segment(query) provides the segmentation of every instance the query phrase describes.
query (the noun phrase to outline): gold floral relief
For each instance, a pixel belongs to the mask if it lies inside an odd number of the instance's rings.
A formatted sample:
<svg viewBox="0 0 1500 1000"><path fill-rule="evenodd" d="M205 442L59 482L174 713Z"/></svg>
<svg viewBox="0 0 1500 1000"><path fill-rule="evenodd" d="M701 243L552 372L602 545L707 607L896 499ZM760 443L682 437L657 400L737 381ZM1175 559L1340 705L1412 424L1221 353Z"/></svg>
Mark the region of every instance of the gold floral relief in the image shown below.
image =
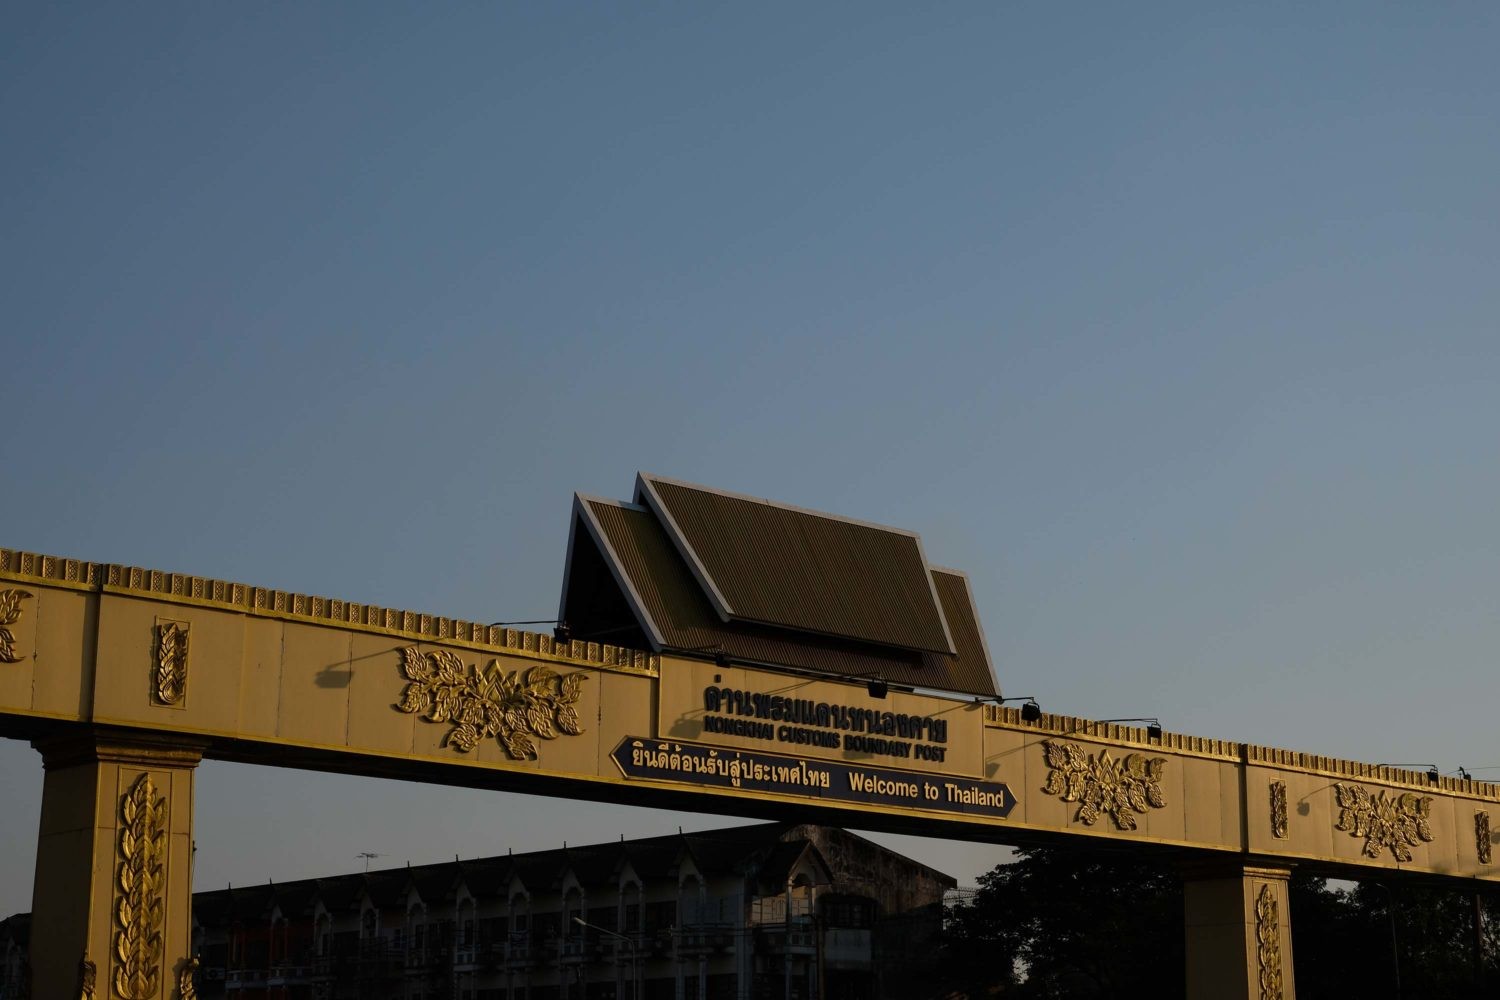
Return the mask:
<svg viewBox="0 0 1500 1000"><path fill-rule="evenodd" d="M1162 808L1166 804L1160 783L1166 763L1164 758L1145 759L1139 754L1130 754L1117 761L1106 748L1095 757L1077 744L1043 740L1045 759L1050 770L1043 791L1048 794L1059 795L1063 801L1081 803L1075 818L1087 825L1093 826L1103 814L1109 814L1118 829L1133 830L1138 828L1133 813L1145 814L1149 808Z"/></svg>
<svg viewBox="0 0 1500 1000"><path fill-rule="evenodd" d="M444 743L462 752L470 752L486 739L495 738L512 758L522 760L538 757L538 740L551 740L563 735L580 735L583 729L577 707L587 673L577 672L562 676L544 665L533 666L522 675L518 670L506 673L495 659L483 671L476 665L465 665L457 655L444 649L421 653L413 646L402 649L402 670L409 682L395 707L405 713L423 713L426 721L452 725Z"/></svg>
<svg viewBox="0 0 1500 1000"><path fill-rule="evenodd" d="M1260 1000L1282 1000L1284 995L1280 943L1279 906L1274 888L1269 884L1262 884L1256 898L1256 917L1257 957Z"/></svg>
<svg viewBox="0 0 1500 1000"><path fill-rule="evenodd" d="M1390 797L1384 788L1374 795L1361 786L1335 783L1334 787L1340 812L1334 828L1357 838L1364 836L1363 855L1376 859L1388 848L1397 861L1412 861L1411 847L1434 840L1430 825L1431 797L1408 792Z"/></svg>
<svg viewBox="0 0 1500 1000"><path fill-rule="evenodd" d="M197 1000L194 976L199 966L199 959L191 958L184 962L178 973L178 1000Z"/></svg>
<svg viewBox="0 0 1500 1000"><path fill-rule="evenodd" d="M1480 863L1487 865L1491 863L1492 855L1492 844L1490 824L1490 819L1487 811L1482 810L1475 813L1475 829L1477 858Z"/></svg>
<svg viewBox="0 0 1500 1000"><path fill-rule="evenodd" d="M142 775L122 799L118 845L119 860L115 906L116 932L114 936L116 966L113 981L115 992L124 1000L151 1000L159 994L163 942L167 801L160 797L149 773Z"/></svg>
<svg viewBox="0 0 1500 1000"><path fill-rule="evenodd" d="M16 640L10 628L19 621L22 611L21 602L33 596L30 592L18 589L0 590L0 662L9 663L19 662L22 658L15 650Z"/></svg>
<svg viewBox="0 0 1500 1000"><path fill-rule="evenodd" d="M1270 819L1272 834L1276 839L1287 839L1289 830L1289 821L1286 782L1277 780L1270 783Z"/></svg>
<svg viewBox="0 0 1500 1000"><path fill-rule="evenodd" d="M96 963L84 957L80 962L79 969L79 1000L96 1000L96 988L97 972Z"/></svg>
<svg viewBox="0 0 1500 1000"><path fill-rule="evenodd" d="M186 623L172 622L160 622L157 626L157 651L153 689L154 696L160 704L172 706L181 703L185 695L187 679L189 642L189 628Z"/></svg>

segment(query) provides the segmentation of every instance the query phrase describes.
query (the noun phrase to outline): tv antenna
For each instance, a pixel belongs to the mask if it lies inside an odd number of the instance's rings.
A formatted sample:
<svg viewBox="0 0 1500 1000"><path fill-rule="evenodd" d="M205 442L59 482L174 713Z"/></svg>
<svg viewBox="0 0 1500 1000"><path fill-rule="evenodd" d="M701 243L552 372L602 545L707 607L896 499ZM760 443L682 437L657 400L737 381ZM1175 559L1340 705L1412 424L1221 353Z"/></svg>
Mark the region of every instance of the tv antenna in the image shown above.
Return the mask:
<svg viewBox="0 0 1500 1000"><path fill-rule="evenodd" d="M366 851L360 852L355 857L364 859L365 865L364 869L367 874L369 872L370 860L385 856L384 854Z"/></svg>

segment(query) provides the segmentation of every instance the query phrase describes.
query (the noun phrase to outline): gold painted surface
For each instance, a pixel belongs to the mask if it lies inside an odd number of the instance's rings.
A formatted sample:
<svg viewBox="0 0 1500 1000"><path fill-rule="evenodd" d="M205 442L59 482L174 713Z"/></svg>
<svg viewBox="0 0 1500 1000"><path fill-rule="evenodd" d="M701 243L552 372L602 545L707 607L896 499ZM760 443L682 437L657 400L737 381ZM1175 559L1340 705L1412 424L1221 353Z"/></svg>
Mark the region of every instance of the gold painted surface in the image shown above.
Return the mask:
<svg viewBox="0 0 1500 1000"><path fill-rule="evenodd" d="M402 670L409 682L395 707L403 713L422 714L427 722L451 724L444 744L466 753L494 737L513 759L525 760L539 757L537 740L555 740L561 735L580 736L584 730L576 707L587 675L579 671L563 676L542 665L533 666L522 675L518 669L505 673L496 658L483 671L475 664L465 665L458 655L443 649L421 653L415 645L402 649Z"/></svg>
<svg viewBox="0 0 1500 1000"><path fill-rule="evenodd" d="M1256 922L1257 958L1260 1000L1284 1000L1280 935L1279 907L1272 884L1262 884L1256 898Z"/></svg>
<svg viewBox="0 0 1500 1000"><path fill-rule="evenodd" d="M1131 754L1117 761L1106 748L1097 755L1090 754L1077 744L1045 740L1043 745L1050 772L1042 789L1046 794L1059 796L1063 802L1079 802L1076 819L1092 827L1102 815L1109 815L1119 830L1137 830L1134 813L1144 814L1151 808L1159 809L1167 805L1160 785L1167 761L1160 757L1144 759L1138 754Z"/></svg>
<svg viewBox="0 0 1500 1000"><path fill-rule="evenodd" d="M115 904L116 931L114 941L117 962L113 982L115 992L124 1000L151 1000L159 991L163 942L167 805L165 797L159 797L149 772L140 776L121 802L118 847L117 894Z"/></svg>
<svg viewBox="0 0 1500 1000"><path fill-rule="evenodd" d="M1435 840L1429 821L1433 798L1407 792L1391 797L1383 788L1373 795L1365 788L1355 785L1335 784L1340 812L1335 828L1357 838L1364 837L1363 854L1377 859L1387 847L1398 861L1408 862L1413 859L1409 848Z"/></svg>
<svg viewBox="0 0 1500 1000"><path fill-rule="evenodd" d="M1489 815L1487 811L1481 810L1476 812L1474 817L1477 860L1482 864L1490 865L1492 857L1492 842Z"/></svg>
<svg viewBox="0 0 1500 1000"><path fill-rule="evenodd" d="M1286 782L1277 780L1271 782L1269 787L1270 807L1270 823L1272 836L1278 839L1287 839L1289 830L1289 822L1287 802L1287 791Z"/></svg>
<svg viewBox="0 0 1500 1000"><path fill-rule="evenodd" d="M1446 778L1430 785L1421 773L1169 733L1156 740L1139 728L1051 714L1027 724L1015 710L960 699L892 691L889 700L869 699L863 685L735 667L734 675L758 674L756 684L741 683L709 662L671 659L653 671L615 666L591 667L576 706L581 734L548 743L542 759L516 760L498 737L487 737L467 753L446 739L455 723L437 724L391 707L401 694L400 651L420 635L340 620L351 606L248 588L237 605L192 596L208 590L160 573L115 574L131 588L111 584L81 564L31 562L31 575L8 573L0 551L0 585L32 592L16 633L24 661L0 672L0 723L28 737L52 719L127 726L145 733L190 735L206 743L209 756L288 761L345 769L330 754L344 754L348 770L416 778L434 766L476 769L444 780L624 800L669 792L690 796L705 808L734 814L746 793L622 778L608 756L626 738L694 739L676 727L702 722L704 689L721 673L723 684L775 693L944 719L948 726L945 760L921 762L931 772L1006 783L1020 800L1009 816L948 817L939 822L951 831L1005 843L1011 834L1100 837L1331 863L1347 869L1392 868L1397 862L1393 850L1364 854L1364 840L1338 831L1335 784L1355 780L1391 799L1412 791L1432 798L1428 821L1433 838L1401 865L1439 875L1500 880L1500 873L1476 860L1475 810L1500 801L1497 785ZM1085 824L1079 804L1040 791L1050 777L1044 741L1074 742L1097 761L1105 751L1117 765L1134 755L1168 761L1157 782L1164 806L1128 811L1133 830L1118 822ZM175 707L158 703L142 666L155 662L158 622L191 622L192 693ZM569 665L540 635L516 641L536 652L489 647L461 637L419 644L422 654L442 650L481 667L493 659L520 679L539 664L563 674ZM861 803L837 804L792 792L757 797L758 804L813 805L878 826L901 819L900 808ZM703 733L696 741L770 750L816 761L827 748ZM1289 829L1285 839L1275 838L1268 785L1286 782ZM919 762L867 755L848 763L916 768ZM419 616L411 625L461 633L451 621ZM67 991L75 985L77 950L66 962ZM110 947L106 937L90 951L98 955ZM556 779L546 786L525 785L534 778ZM161 973L169 989L173 965Z"/></svg>
<svg viewBox="0 0 1500 1000"><path fill-rule="evenodd" d="M157 623L157 652L154 676L154 696L160 704L171 706L179 704L185 696L187 679L189 647L189 626L184 622L166 621Z"/></svg>
<svg viewBox="0 0 1500 1000"><path fill-rule="evenodd" d="M16 588L0 590L0 662L9 663L20 663L21 657L16 648L16 638L10 627L15 625L21 617L23 601L33 596L30 592Z"/></svg>

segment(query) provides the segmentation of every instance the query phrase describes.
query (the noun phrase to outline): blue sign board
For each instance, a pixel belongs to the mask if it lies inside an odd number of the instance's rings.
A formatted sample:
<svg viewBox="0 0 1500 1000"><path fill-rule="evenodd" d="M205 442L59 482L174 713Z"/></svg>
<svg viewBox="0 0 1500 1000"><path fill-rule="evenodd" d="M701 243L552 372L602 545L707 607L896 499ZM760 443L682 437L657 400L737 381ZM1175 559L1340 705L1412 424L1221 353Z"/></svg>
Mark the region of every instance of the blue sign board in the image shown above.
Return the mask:
<svg viewBox="0 0 1500 1000"><path fill-rule="evenodd" d="M687 741L625 737L610 754L625 777L741 790L808 796L836 802L877 804L971 816L1008 817L1017 800L1006 783L759 751L722 747Z"/></svg>

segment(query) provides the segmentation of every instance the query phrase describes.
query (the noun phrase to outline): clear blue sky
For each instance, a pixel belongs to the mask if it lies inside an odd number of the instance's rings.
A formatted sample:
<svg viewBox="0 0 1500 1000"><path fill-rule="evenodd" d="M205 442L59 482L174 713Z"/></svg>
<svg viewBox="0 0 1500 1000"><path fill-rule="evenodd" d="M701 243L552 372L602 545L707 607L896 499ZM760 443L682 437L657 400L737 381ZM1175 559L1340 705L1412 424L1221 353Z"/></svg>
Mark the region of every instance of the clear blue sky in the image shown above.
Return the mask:
<svg viewBox="0 0 1500 1000"><path fill-rule="evenodd" d="M1060 711L1099 717L1157 715L1171 729L1377 761L1500 766L1495 709L1500 638L1500 114L1500 13L1493 4L1078 5L9 4L0 11L0 470L0 545L192 573L486 621L555 614L572 491L627 497L637 468L921 531L932 560L970 572L1002 685ZM201 887L354 870L359 850L416 862L709 823L708 819L207 763L200 772L198 881ZM0 818L0 911L27 907L41 770L31 749L0 745L7 808ZM934 845L922 856L968 882L1001 852Z"/></svg>

